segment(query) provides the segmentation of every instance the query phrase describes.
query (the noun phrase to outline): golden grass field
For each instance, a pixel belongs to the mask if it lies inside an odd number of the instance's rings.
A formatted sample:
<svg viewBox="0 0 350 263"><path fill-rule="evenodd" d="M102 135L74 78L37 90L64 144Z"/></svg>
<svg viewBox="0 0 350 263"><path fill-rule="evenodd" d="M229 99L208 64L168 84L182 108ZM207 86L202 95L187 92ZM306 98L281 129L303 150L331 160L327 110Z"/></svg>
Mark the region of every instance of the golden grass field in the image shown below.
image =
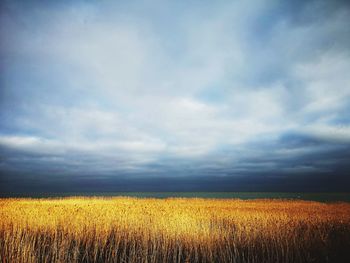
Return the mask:
<svg viewBox="0 0 350 263"><path fill-rule="evenodd" d="M183 198L159 199L142 199L122 197L102 198L73 197L60 199L0 199L0 262L7 262L222 262L350 262L350 203L337 203L329 204L305 201L271 200L255 200L250 201L223 199L187 199Z"/></svg>

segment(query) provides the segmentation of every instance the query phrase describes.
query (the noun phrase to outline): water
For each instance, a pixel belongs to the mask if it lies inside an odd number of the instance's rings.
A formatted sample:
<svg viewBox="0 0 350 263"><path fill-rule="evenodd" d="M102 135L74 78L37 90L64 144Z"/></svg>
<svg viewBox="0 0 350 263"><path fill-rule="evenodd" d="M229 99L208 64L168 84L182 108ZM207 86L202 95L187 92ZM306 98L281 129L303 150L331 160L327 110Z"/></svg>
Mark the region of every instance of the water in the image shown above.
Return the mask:
<svg viewBox="0 0 350 263"><path fill-rule="evenodd" d="M169 198L173 197L182 198L214 198L237 199L247 200L252 199L287 199L306 200L324 202L350 202L350 193L302 193L270 192L67 192L65 193L38 193L19 195L13 194L12 197L28 197L39 198L56 197L79 196L124 196L142 198Z"/></svg>

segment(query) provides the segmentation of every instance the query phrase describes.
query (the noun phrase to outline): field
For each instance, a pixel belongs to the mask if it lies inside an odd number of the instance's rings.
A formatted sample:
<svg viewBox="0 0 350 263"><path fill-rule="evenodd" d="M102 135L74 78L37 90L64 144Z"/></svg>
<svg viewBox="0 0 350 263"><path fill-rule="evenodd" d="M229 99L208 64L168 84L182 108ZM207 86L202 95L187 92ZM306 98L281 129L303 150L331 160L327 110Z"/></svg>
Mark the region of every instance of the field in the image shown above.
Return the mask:
<svg viewBox="0 0 350 263"><path fill-rule="evenodd" d="M272 200L255 200L247 201L227 199L192 199L188 198L154 199L143 199L122 197L114 198L98 198L74 197L59 199L0 199L0 262L161 262L350 262L350 203L335 203L329 204L306 201Z"/></svg>

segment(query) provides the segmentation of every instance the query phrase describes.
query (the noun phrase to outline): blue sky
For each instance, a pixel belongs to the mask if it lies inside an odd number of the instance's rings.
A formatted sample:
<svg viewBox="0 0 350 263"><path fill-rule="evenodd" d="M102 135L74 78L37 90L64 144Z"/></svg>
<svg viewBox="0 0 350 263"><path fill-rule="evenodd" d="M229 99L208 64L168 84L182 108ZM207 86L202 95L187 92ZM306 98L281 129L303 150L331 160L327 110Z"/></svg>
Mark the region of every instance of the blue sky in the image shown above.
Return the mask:
<svg viewBox="0 0 350 263"><path fill-rule="evenodd" d="M10 192L22 189L30 191L72 189L121 190L172 190L171 184L177 190L342 190L350 187L349 168L350 152L350 8L346 1L256 1L1 1L0 44L0 175L1 191Z"/></svg>

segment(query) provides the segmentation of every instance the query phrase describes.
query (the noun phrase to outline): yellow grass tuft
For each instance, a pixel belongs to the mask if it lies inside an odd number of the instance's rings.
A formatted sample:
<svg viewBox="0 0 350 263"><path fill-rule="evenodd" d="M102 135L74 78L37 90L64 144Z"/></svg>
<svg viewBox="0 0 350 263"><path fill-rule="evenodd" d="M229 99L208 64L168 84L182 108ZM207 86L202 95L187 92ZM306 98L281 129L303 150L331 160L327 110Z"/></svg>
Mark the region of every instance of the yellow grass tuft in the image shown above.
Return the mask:
<svg viewBox="0 0 350 263"><path fill-rule="evenodd" d="M260 200L248 201L224 199L142 199L122 197L102 198L73 197L60 199L0 199L0 262L160 262L350 262L350 204L344 203L327 204L315 202L279 200Z"/></svg>

